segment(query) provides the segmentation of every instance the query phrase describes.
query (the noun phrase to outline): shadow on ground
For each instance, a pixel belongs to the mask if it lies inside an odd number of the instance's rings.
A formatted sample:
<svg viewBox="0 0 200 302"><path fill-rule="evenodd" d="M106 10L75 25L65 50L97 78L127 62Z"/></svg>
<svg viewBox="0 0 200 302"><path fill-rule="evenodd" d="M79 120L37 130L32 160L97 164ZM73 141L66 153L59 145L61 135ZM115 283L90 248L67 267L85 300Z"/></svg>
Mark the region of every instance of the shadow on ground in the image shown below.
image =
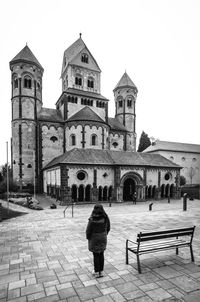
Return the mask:
<svg viewBox="0 0 200 302"><path fill-rule="evenodd" d="M28 213L12 210L13 209L8 209L2 206L2 219L4 220L13 218L27 214Z"/></svg>

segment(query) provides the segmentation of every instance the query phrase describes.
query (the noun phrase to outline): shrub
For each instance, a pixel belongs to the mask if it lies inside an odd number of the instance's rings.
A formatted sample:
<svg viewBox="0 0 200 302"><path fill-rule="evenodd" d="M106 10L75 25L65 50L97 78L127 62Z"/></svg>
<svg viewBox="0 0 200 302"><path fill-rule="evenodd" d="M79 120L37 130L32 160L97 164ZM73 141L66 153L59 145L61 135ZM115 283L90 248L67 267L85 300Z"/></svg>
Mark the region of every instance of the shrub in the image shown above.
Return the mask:
<svg viewBox="0 0 200 302"><path fill-rule="evenodd" d="M4 181L0 182L0 194L6 193L7 191L7 182L6 180L2 180ZM18 191L18 187L16 183L14 181L10 180L9 185L9 191L16 192Z"/></svg>

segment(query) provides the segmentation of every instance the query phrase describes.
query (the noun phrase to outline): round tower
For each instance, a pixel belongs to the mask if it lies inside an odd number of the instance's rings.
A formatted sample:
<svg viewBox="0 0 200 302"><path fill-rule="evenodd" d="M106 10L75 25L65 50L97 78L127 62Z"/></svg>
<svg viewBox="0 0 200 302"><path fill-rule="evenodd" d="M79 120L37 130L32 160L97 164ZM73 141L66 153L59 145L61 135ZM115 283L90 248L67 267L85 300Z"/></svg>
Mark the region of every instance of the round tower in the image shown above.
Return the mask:
<svg viewBox="0 0 200 302"><path fill-rule="evenodd" d="M137 88L130 78L126 72L125 72L113 91L114 92L115 104L115 116L119 121L119 122L125 126L127 130L127 134L125 138L125 146L127 151L136 151L136 101L138 90Z"/></svg>
<svg viewBox="0 0 200 302"><path fill-rule="evenodd" d="M10 63L12 90L11 98L12 104L12 139L11 156L13 175L13 179L19 184L20 190L24 186L31 184L35 186L35 182L37 178L38 164L38 144L37 115L42 106L42 84L43 68L40 64L27 45L10 61Z"/></svg>

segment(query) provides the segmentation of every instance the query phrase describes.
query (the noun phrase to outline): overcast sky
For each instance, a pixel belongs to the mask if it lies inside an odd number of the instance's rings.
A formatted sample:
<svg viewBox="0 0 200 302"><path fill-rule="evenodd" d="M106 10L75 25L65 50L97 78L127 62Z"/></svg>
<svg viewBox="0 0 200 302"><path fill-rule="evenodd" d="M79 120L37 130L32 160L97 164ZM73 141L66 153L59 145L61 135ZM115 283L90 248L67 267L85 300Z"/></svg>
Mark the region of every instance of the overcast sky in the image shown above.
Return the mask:
<svg viewBox="0 0 200 302"><path fill-rule="evenodd" d="M0 117L0 164L4 164L6 160L6 140L10 146L11 130L11 74L9 68L9 62L27 43L34 54L44 68L43 83L43 107L55 108L55 104L61 93L61 84L60 75L64 50L80 37L78 33L82 32L82 38L96 60L102 71L101 78L101 93L110 100L109 105L109 116L114 117L114 104L113 89L123 74L125 70L138 88L138 97L136 103L136 129L138 142L142 131L157 139L171 141L200 144L199 125L200 105L200 0L126 0L122 1L114 0L77 0L73 1L65 0L5 0L0 2L0 22L1 39L0 56L1 76L0 100L1 104Z"/></svg>

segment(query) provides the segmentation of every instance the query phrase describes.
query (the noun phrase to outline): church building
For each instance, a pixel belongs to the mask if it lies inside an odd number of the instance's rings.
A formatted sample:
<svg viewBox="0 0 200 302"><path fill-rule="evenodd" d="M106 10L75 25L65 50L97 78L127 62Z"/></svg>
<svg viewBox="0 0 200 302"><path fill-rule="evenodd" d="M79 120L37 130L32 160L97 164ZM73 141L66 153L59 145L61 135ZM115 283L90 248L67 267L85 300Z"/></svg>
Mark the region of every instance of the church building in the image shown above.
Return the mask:
<svg viewBox="0 0 200 302"><path fill-rule="evenodd" d="M131 200L136 191L138 200L144 200L151 198L171 197L180 198L180 166L159 154L140 153L136 152L136 102L138 90L126 71L114 88L115 117L108 117L108 106L109 100L101 94L101 69L80 35L79 39L64 51L61 74L62 86L62 92L56 103L56 109L47 108L43 107L42 88L42 81L44 69L27 45L10 61L10 66L12 81L12 140L11 155L13 178L18 184L21 189L30 186L35 186L38 192L43 192L60 200L63 205L72 199L79 202L116 201L120 202ZM164 191L161 190L164 183Z"/></svg>

